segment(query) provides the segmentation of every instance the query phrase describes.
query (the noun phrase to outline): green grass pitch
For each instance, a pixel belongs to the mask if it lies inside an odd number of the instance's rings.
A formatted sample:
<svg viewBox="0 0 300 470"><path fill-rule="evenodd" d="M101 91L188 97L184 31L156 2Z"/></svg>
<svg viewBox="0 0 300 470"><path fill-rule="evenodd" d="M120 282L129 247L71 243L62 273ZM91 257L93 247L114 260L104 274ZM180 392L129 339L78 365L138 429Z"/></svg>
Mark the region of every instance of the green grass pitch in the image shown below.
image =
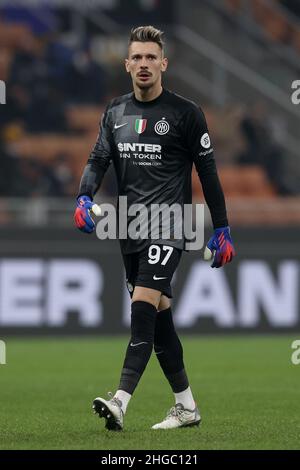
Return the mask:
<svg viewBox="0 0 300 470"><path fill-rule="evenodd" d="M126 337L69 338L6 339L7 365L0 365L0 449L129 449L160 450L243 449L300 449L300 367L291 363L291 342L298 337L285 336L225 337L207 336L181 337L185 353L185 361L192 388L201 412L203 420L200 427L163 431L152 431L150 426L161 420L173 403L172 393L153 355L127 410L124 432L115 433L104 430L104 421L92 414L91 404L96 395L106 397L106 391L114 391L117 387L127 341Z"/></svg>

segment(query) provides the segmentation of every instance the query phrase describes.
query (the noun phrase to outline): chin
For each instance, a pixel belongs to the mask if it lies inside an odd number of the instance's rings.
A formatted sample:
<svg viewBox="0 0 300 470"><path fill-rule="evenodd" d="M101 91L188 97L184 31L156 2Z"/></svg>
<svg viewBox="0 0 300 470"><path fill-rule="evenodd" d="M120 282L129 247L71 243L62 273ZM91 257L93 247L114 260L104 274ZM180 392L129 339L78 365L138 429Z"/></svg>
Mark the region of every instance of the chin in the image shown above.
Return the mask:
<svg viewBox="0 0 300 470"><path fill-rule="evenodd" d="M137 81L139 82L136 82L136 85L141 89L146 89L150 88L155 84L152 82L146 82L148 83L141 82Z"/></svg>

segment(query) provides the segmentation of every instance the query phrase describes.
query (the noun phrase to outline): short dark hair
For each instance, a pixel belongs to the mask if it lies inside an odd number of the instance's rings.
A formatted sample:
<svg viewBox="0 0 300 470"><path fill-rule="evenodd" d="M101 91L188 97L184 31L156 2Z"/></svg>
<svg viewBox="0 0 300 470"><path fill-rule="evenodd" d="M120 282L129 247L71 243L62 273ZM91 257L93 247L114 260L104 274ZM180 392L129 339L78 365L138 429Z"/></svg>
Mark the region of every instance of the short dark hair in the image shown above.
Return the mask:
<svg viewBox="0 0 300 470"><path fill-rule="evenodd" d="M132 29L130 35L129 42L129 46L130 46L132 42L156 42L163 51L164 43L162 39L162 35L165 34L160 30L150 25L147 26L140 26Z"/></svg>

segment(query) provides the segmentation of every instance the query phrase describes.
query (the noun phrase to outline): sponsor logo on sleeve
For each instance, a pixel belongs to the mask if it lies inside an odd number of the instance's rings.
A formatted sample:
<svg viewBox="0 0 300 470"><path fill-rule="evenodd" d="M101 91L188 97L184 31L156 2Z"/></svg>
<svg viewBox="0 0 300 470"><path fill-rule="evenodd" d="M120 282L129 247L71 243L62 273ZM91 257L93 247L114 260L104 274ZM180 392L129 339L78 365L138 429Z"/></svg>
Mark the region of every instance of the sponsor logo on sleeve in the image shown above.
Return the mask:
<svg viewBox="0 0 300 470"><path fill-rule="evenodd" d="M211 145L210 138L208 134L209 133L206 133L202 135L200 142L203 148L208 149Z"/></svg>

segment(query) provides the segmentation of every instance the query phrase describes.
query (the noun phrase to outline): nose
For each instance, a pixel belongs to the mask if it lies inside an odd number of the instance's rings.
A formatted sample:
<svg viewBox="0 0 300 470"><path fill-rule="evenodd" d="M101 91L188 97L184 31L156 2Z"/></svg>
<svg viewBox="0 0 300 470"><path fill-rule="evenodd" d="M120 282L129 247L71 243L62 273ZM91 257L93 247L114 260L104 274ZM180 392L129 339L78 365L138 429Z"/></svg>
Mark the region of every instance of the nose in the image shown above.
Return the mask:
<svg viewBox="0 0 300 470"><path fill-rule="evenodd" d="M140 64L140 67L144 69L147 68L148 68L148 64L147 59L146 57L143 57Z"/></svg>

